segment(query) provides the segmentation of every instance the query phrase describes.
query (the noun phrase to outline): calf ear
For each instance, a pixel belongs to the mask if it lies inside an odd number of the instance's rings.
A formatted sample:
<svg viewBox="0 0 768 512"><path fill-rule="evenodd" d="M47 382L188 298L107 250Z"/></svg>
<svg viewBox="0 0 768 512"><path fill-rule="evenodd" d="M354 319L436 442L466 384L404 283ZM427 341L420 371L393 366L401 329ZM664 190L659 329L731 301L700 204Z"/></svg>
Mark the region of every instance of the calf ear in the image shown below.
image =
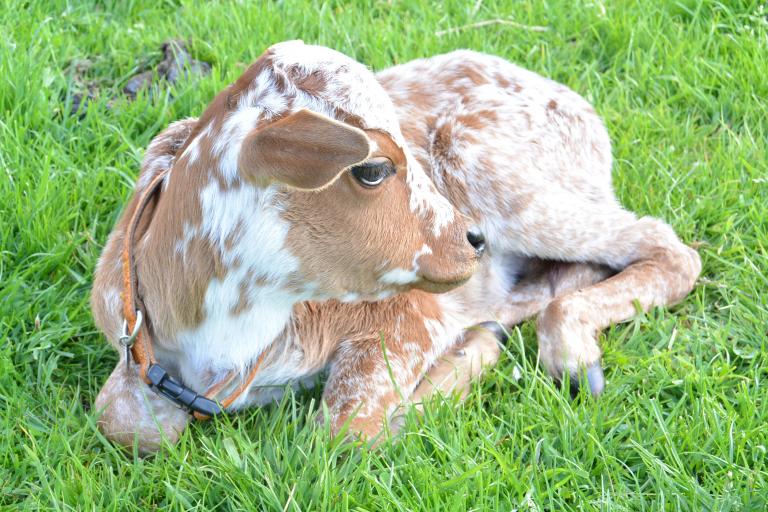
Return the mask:
<svg viewBox="0 0 768 512"><path fill-rule="evenodd" d="M257 180L265 178L274 179L293 187L306 190L319 189L331 183L344 169L367 159L371 150L368 138L363 131L308 110L303 109L262 128L257 128L245 138L239 157L239 168L245 175Z"/></svg>

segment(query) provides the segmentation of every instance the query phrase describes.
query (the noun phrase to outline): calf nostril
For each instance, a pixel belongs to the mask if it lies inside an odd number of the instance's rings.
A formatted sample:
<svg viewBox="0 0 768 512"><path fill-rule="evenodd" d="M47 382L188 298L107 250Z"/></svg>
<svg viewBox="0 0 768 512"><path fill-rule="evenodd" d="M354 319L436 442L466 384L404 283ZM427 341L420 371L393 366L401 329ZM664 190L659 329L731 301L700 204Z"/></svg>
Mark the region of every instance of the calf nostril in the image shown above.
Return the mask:
<svg viewBox="0 0 768 512"><path fill-rule="evenodd" d="M483 253L485 248L485 240L484 236L478 227L472 225L467 232L467 240L473 247L476 251L478 255Z"/></svg>

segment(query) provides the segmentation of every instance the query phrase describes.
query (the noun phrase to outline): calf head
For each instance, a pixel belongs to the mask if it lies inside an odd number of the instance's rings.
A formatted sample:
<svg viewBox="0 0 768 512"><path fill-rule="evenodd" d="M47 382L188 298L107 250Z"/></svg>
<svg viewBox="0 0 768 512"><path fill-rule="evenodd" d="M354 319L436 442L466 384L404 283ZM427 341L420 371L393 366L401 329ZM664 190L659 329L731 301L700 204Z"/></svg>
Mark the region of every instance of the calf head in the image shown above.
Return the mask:
<svg viewBox="0 0 768 512"><path fill-rule="evenodd" d="M391 101L368 68L335 51L295 41L274 45L208 108L178 162L190 166L202 149L211 154L206 164L221 190L250 187L258 191L252 205L222 205L218 214L238 217L238 222L254 233L229 240L229 249L245 244L260 245L246 249L249 254L260 251L273 254L246 259L262 261L260 272L279 277L279 285L298 292L305 299L372 300L414 287L440 293L465 282L472 274L482 250L475 233L470 232L466 219L440 194L410 152L402 136ZM271 216L270 226L250 221L249 216L264 216L267 210Z"/></svg>

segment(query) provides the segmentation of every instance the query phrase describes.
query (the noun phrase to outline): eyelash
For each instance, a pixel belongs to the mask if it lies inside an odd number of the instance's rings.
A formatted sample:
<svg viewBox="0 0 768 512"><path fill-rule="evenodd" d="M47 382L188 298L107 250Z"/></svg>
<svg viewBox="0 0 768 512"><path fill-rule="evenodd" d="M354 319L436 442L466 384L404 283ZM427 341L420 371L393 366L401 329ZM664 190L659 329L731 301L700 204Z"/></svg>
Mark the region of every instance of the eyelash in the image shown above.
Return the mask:
<svg viewBox="0 0 768 512"><path fill-rule="evenodd" d="M367 162L351 168L350 172L355 179L363 186L369 188L374 188L382 183L390 176L395 174L396 170L392 162L380 163Z"/></svg>

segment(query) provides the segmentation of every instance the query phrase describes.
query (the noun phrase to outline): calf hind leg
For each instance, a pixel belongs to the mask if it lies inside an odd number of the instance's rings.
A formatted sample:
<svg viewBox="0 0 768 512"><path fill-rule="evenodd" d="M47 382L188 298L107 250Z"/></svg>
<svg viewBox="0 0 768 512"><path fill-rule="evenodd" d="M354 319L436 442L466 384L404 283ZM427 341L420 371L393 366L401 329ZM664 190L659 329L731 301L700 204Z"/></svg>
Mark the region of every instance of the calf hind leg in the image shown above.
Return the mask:
<svg viewBox="0 0 768 512"><path fill-rule="evenodd" d="M556 297L591 285L606 279L616 272L603 265L587 263L535 260L526 275L514 286L496 312L496 317L501 325L510 327L536 315L541 311Z"/></svg>
<svg viewBox="0 0 768 512"><path fill-rule="evenodd" d="M696 252L682 243L668 225L657 219L649 217L638 219L632 214L614 205L585 204L568 211L570 222L541 226L543 238L531 237L528 241L542 257L596 262L618 270L617 274L601 282L557 296L539 314L537 325L541 361L554 377L560 380L567 371L573 383L577 383L581 370L586 370L588 378L599 369L600 351L596 338L599 331L611 324L627 320L635 314L635 301L644 310L657 306L671 305L683 299L692 289L701 269L700 258ZM594 394L602 392L602 385L591 387Z"/></svg>
<svg viewBox="0 0 768 512"><path fill-rule="evenodd" d="M608 267L600 264L553 261L542 261L535 261L527 275L514 287L506 298L506 302L497 310L498 325L512 326L538 314L555 298L590 286L606 279L616 273ZM586 376L593 394L598 395L604 387L603 372L598 361L588 368ZM574 379L571 383L573 393L578 391L578 380ZM557 378L560 375L553 372Z"/></svg>

